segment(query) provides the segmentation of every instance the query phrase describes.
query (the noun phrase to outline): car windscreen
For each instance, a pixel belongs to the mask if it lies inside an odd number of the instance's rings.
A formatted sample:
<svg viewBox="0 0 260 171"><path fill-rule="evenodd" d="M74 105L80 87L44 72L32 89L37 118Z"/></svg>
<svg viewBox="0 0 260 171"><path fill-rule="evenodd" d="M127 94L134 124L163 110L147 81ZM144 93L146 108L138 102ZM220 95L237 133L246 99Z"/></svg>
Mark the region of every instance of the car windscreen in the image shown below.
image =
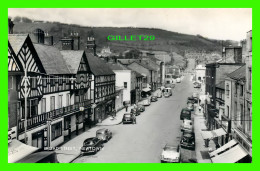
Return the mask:
<svg viewBox="0 0 260 171"><path fill-rule="evenodd" d="M164 147L164 151L176 151L176 148L174 147Z"/></svg>
<svg viewBox="0 0 260 171"><path fill-rule="evenodd" d="M84 141L84 146L94 145L93 144L95 143L92 141L86 141L85 143Z"/></svg>

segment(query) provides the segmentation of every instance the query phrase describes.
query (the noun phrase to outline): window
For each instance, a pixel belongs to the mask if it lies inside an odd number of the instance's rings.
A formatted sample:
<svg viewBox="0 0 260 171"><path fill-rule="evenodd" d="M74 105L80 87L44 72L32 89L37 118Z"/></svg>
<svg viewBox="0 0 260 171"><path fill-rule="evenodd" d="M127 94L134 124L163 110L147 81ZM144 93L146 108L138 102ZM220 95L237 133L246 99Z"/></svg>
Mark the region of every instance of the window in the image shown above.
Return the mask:
<svg viewBox="0 0 260 171"><path fill-rule="evenodd" d="M47 84L47 78L43 78L42 81L43 86L45 86L46 88Z"/></svg>
<svg viewBox="0 0 260 171"><path fill-rule="evenodd" d="M52 86L56 85L54 83L54 78L52 77L50 77L50 85Z"/></svg>
<svg viewBox="0 0 260 171"><path fill-rule="evenodd" d="M62 135L62 122L58 122L58 123L52 125L51 128L51 137L52 141L56 139Z"/></svg>
<svg viewBox="0 0 260 171"><path fill-rule="evenodd" d="M248 122L248 129L246 130L251 131L251 112L250 114L251 111L249 106L247 110ZM248 103L248 105L249 105L249 104Z"/></svg>
<svg viewBox="0 0 260 171"><path fill-rule="evenodd" d="M227 116L229 119L229 106L227 104Z"/></svg>
<svg viewBox="0 0 260 171"><path fill-rule="evenodd" d="M14 88L13 83L14 80L12 79L14 79L13 76L8 76L8 89L13 89Z"/></svg>
<svg viewBox="0 0 260 171"><path fill-rule="evenodd" d="M229 96L230 89L229 88L229 84L226 84L226 95Z"/></svg>
<svg viewBox="0 0 260 171"><path fill-rule="evenodd" d="M124 82L124 88L127 88L127 82Z"/></svg>
<svg viewBox="0 0 260 171"><path fill-rule="evenodd" d="M243 106L244 105L240 104L240 124L242 125L244 118L243 119L244 115L243 110Z"/></svg>
<svg viewBox="0 0 260 171"><path fill-rule="evenodd" d="M240 96L243 96L244 91L243 90L244 86L242 85L240 85Z"/></svg>
<svg viewBox="0 0 260 171"><path fill-rule="evenodd" d="M37 86L37 79L34 77L32 77L31 80L31 87L35 89Z"/></svg>
<svg viewBox="0 0 260 171"><path fill-rule="evenodd" d="M51 111L55 109L55 96L51 96L50 103L50 109Z"/></svg>
<svg viewBox="0 0 260 171"><path fill-rule="evenodd" d="M66 96L66 106L69 106L70 104L70 96L69 92Z"/></svg>
<svg viewBox="0 0 260 171"><path fill-rule="evenodd" d="M252 86L251 87L252 83L252 70L253 69L249 68L248 77L248 90L251 90Z"/></svg>
<svg viewBox="0 0 260 171"><path fill-rule="evenodd" d="M238 113L237 108L237 102L235 102L234 105L234 117L235 123L234 121L235 125L237 121L237 111Z"/></svg>
<svg viewBox="0 0 260 171"><path fill-rule="evenodd" d="M41 113L45 113L46 111L46 98L42 98L41 103Z"/></svg>
<svg viewBox="0 0 260 171"><path fill-rule="evenodd" d="M235 83L235 95L239 94L238 93L238 87L239 89L238 84L239 83Z"/></svg>
<svg viewBox="0 0 260 171"><path fill-rule="evenodd" d="M62 108L63 107L62 100L63 96L61 95L59 95L59 104L58 108Z"/></svg>
<svg viewBox="0 0 260 171"><path fill-rule="evenodd" d="M33 116L38 115L38 99L33 99L35 100L30 100L30 116Z"/></svg>

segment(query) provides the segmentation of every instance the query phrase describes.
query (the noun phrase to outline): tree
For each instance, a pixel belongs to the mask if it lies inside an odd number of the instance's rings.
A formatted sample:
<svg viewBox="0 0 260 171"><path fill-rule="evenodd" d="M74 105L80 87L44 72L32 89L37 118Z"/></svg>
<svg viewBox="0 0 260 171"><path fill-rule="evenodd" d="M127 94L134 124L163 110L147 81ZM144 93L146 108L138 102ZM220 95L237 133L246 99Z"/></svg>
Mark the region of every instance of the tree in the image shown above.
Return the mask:
<svg viewBox="0 0 260 171"><path fill-rule="evenodd" d="M127 58L130 58L137 59L141 57L142 52L138 51L140 50L134 49L132 50L131 50L125 54L126 59Z"/></svg>

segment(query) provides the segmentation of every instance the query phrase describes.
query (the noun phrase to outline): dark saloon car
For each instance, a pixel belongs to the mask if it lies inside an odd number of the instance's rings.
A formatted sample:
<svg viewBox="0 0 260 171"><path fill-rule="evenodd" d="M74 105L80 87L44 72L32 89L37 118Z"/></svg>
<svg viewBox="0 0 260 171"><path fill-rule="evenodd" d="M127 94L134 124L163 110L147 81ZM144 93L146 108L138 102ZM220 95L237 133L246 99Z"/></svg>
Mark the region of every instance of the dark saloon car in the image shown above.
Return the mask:
<svg viewBox="0 0 260 171"><path fill-rule="evenodd" d="M108 139L109 141L112 137L112 133L109 129L103 128L96 131L96 137L104 142L108 142Z"/></svg>
<svg viewBox="0 0 260 171"><path fill-rule="evenodd" d="M134 114L130 113L125 113L122 120L123 124L128 123L136 124L136 118Z"/></svg>
<svg viewBox="0 0 260 171"><path fill-rule="evenodd" d="M141 104L139 104L138 103L137 108L140 112L144 112L145 110L145 106Z"/></svg>
<svg viewBox="0 0 260 171"><path fill-rule="evenodd" d="M191 120L191 110L187 108L183 108L180 115L180 120L185 120L183 119Z"/></svg>
<svg viewBox="0 0 260 171"><path fill-rule="evenodd" d="M187 105L189 103L195 104L193 103L198 103L198 100L200 100L196 97L188 97L187 101Z"/></svg>
<svg viewBox="0 0 260 171"><path fill-rule="evenodd" d="M82 155L87 154L94 154L101 150L103 146L103 141L97 138L97 137L94 137L86 139L83 143L83 147L81 147L81 153Z"/></svg>
<svg viewBox="0 0 260 171"><path fill-rule="evenodd" d="M130 113L134 114L136 116L140 115L140 110L139 112L138 108L132 108Z"/></svg>
<svg viewBox="0 0 260 171"><path fill-rule="evenodd" d="M157 97L158 96L152 96L151 98L151 102L156 102L158 100Z"/></svg>
<svg viewBox="0 0 260 171"><path fill-rule="evenodd" d="M180 144L182 148L191 149L191 150L195 150L195 134L192 132L185 132L187 131L183 132L183 133Z"/></svg>

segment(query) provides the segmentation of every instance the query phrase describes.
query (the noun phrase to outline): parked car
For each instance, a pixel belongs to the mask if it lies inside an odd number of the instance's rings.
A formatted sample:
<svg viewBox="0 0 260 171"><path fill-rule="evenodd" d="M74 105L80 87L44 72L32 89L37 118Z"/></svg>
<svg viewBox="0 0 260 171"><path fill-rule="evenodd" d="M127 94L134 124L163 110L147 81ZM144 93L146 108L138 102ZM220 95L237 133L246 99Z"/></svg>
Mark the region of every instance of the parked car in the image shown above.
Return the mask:
<svg viewBox="0 0 260 171"><path fill-rule="evenodd" d="M172 88L168 87L164 89L164 93L168 93L171 97L172 95Z"/></svg>
<svg viewBox="0 0 260 171"><path fill-rule="evenodd" d="M173 163L180 163L180 159L181 157L180 152L180 148L178 144L178 146L174 146L172 145L166 144L162 151L161 158L161 163L166 163L164 162Z"/></svg>
<svg viewBox="0 0 260 171"><path fill-rule="evenodd" d="M190 110L187 108L183 108L180 115L180 120L185 120L183 119L191 120L191 110Z"/></svg>
<svg viewBox="0 0 260 171"><path fill-rule="evenodd" d="M136 118L134 114L130 113L125 113L122 120L123 124L128 123L136 124Z"/></svg>
<svg viewBox="0 0 260 171"><path fill-rule="evenodd" d="M165 99L166 98L170 97L170 94L166 92L164 94Z"/></svg>
<svg viewBox="0 0 260 171"><path fill-rule="evenodd" d="M136 116L140 115L140 110L139 112L138 108L132 108L130 112L131 113L135 115Z"/></svg>
<svg viewBox="0 0 260 171"><path fill-rule="evenodd" d="M193 103L198 103L199 99L196 97L188 97L187 101L187 105L189 103L195 104Z"/></svg>
<svg viewBox="0 0 260 171"><path fill-rule="evenodd" d="M94 154L101 150L103 147L103 142L102 140L97 138L98 137L94 137L86 139L83 143L83 146L81 148L81 153L82 155L87 154Z"/></svg>
<svg viewBox="0 0 260 171"><path fill-rule="evenodd" d="M176 81L177 83L181 83L181 78L177 78Z"/></svg>
<svg viewBox="0 0 260 171"><path fill-rule="evenodd" d="M201 88L201 84L200 83L196 83L192 86L195 88Z"/></svg>
<svg viewBox="0 0 260 171"><path fill-rule="evenodd" d="M151 97L145 97L147 98L142 98L144 99L140 102L138 103L144 105L145 106L149 106L151 103Z"/></svg>
<svg viewBox="0 0 260 171"><path fill-rule="evenodd" d="M192 132L193 132L193 122L190 120L184 119L181 126L181 131Z"/></svg>
<svg viewBox="0 0 260 171"><path fill-rule="evenodd" d="M192 132L185 132L187 131L183 132L180 144L181 144L181 147L184 148L195 150L195 134Z"/></svg>
<svg viewBox="0 0 260 171"><path fill-rule="evenodd" d="M157 97L158 96L152 96L151 98L151 102L156 102L158 100Z"/></svg>
<svg viewBox="0 0 260 171"><path fill-rule="evenodd" d="M159 90L157 93L157 98L162 98L162 91Z"/></svg>
<svg viewBox="0 0 260 171"><path fill-rule="evenodd" d="M103 128L96 131L96 137L104 142L108 142L108 139L109 141L112 137L112 133L109 129Z"/></svg>
<svg viewBox="0 0 260 171"><path fill-rule="evenodd" d="M144 112L145 110L145 106L141 104L139 104L138 103L137 108L140 112Z"/></svg>
<svg viewBox="0 0 260 171"><path fill-rule="evenodd" d="M189 102L187 105L187 109L191 110L189 111L194 111L194 104L193 104Z"/></svg>

